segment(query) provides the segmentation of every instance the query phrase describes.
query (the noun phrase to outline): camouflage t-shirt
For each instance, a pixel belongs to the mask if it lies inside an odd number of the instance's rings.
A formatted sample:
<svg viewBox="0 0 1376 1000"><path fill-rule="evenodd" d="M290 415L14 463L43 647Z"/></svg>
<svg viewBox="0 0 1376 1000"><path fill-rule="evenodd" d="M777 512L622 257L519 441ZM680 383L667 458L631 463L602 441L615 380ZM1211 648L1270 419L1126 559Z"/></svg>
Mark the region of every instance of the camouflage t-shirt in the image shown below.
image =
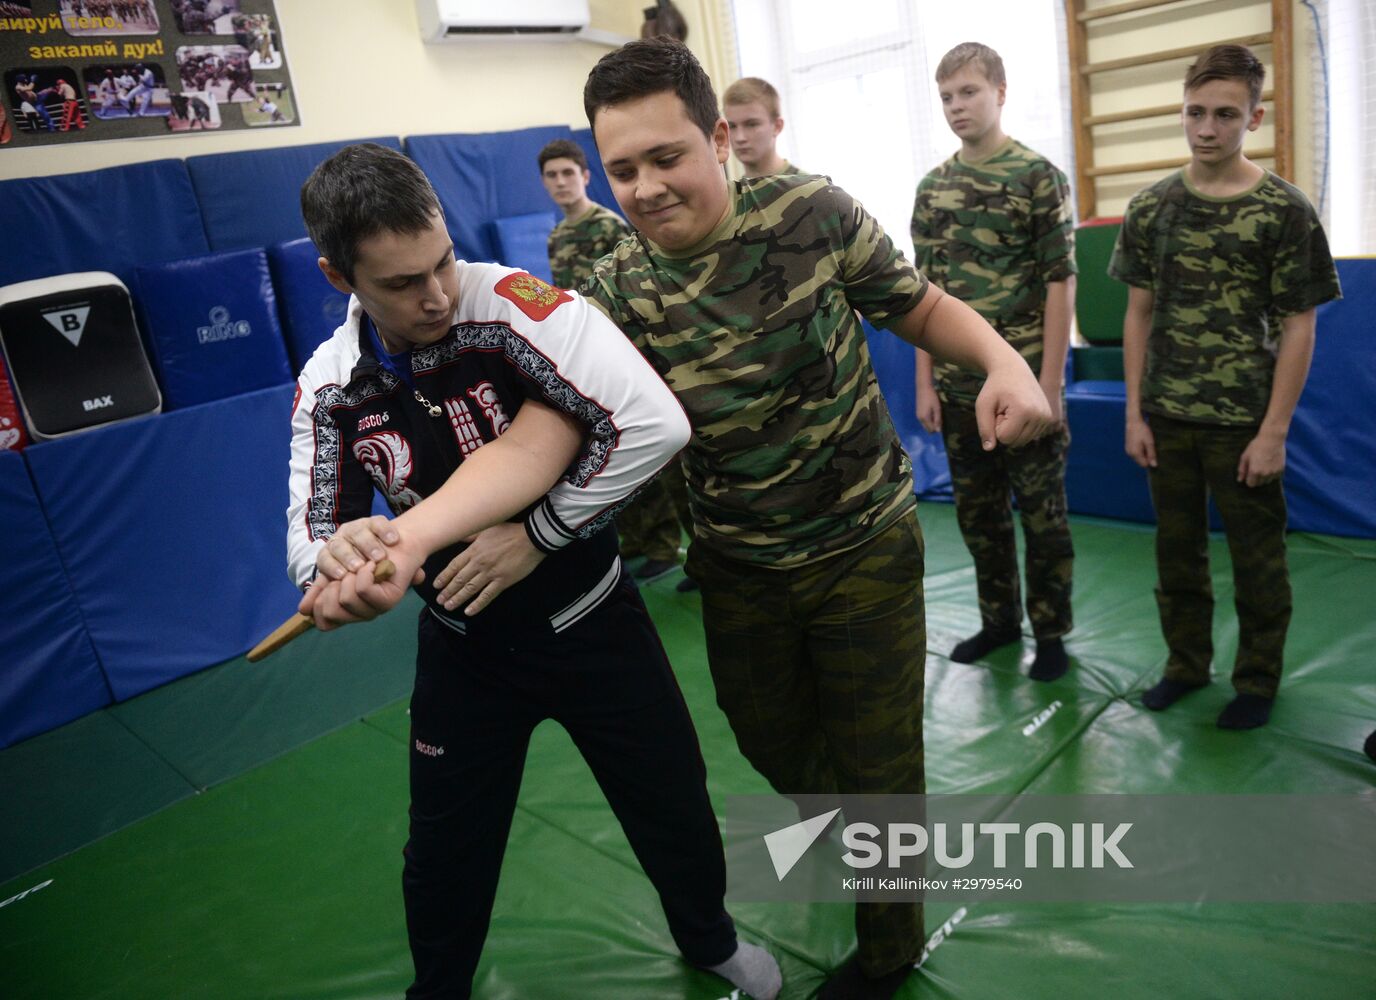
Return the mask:
<svg viewBox="0 0 1376 1000"><path fill-rule="evenodd" d="M1141 396L1143 410L1183 420L1228 425L1252 425L1261 423L1269 401L1282 318L1301 313L1342 294L1326 237L1312 205L1299 189L1268 171L1251 191L1227 198L1205 196L1193 190L1181 170L1133 195L1109 265L1110 276L1153 293L1154 303Z"/></svg>
<svg viewBox="0 0 1376 1000"><path fill-rule="evenodd" d="M1041 371L1046 284L1066 280L1076 272L1073 248L1073 222L1067 178L1051 162L1011 138L986 159L974 164L961 161L958 153L927 174L918 185L911 226L917 264L932 282L970 305L1022 355L1035 374ZM937 363L933 369L941 398L973 401L983 386L984 375L947 363Z"/></svg>
<svg viewBox="0 0 1376 1000"><path fill-rule="evenodd" d="M574 289L589 276L596 261L611 251L621 239L630 234L631 230L619 215L595 203L589 210L575 220L561 219L549 236L547 246L553 282L559 288Z"/></svg>
<svg viewBox="0 0 1376 1000"><path fill-rule="evenodd" d="M766 176L794 176L803 175L805 172L785 159L782 168L775 173L766 175L765 174L753 175L753 177L746 177L745 180L748 180Z"/></svg>
<svg viewBox="0 0 1376 1000"><path fill-rule="evenodd" d="M676 254L640 238L626 241L595 267L593 278L580 289L623 328L673 390L690 418L694 433L683 455L698 539L729 558L778 567L794 566L857 546L915 505L910 468L878 387L856 309L880 326L914 309L926 291L927 281L898 252L876 221L851 197L821 176L772 176L731 182L732 209L701 245Z"/></svg>

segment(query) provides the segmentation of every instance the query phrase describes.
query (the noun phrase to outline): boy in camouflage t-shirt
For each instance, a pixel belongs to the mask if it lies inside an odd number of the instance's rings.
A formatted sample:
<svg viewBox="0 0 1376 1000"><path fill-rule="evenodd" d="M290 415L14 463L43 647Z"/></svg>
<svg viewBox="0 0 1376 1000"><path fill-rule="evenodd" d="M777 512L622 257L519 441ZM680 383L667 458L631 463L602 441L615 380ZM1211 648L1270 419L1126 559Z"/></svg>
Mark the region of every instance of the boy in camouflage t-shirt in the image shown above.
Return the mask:
<svg viewBox="0 0 1376 1000"><path fill-rule="evenodd" d="M596 261L608 253L631 231L620 216L587 198L586 188L591 178L584 150L570 139L556 139L545 145L538 157L542 183L564 215L548 237L548 254L554 285L571 290L587 279ZM650 580L676 568L683 528L691 532L682 473L676 461L644 489L616 517L622 557L629 559L645 557L633 574L640 580Z"/></svg>
<svg viewBox="0 0 1376 1000"><path fill-rule="evenodd" d="M1316 306L1340 295L1336 273L1318 217L1303 193L1242 155L1243 139L1261 123L1262 64L1246 47L1227 44L1210 49L1191 66L1185 81L1184 126L1193 157L1186 167L1133 196L1108 270L1131 287L1124 325L1124 361L1127 395L1126 450L1148 472L1157 518L1158 607L1169 652L1163 679L1143 695L1144 706L1158 711L1210 681L1213 599L1208 565L1206 497L1212 494L1223 517L1232 562L1240 636L1232 679L1236 694L1217 719L1223 729L1251 729L1268 721L1282 670L1283 649L1292 607L1285 551L1286 506L1282 486L1286 434L1312 358Z"/></svg>
<svg viewBox="0 0 1376 1000"><path fill-rule="evenodd" d="M985 447L1020 444L1050 428L1050 413L1025 362L970 309L926 283L861 206L823 178L784 175L728 182L729 136L708 77L686 47L662 38L632 42L598 62L584 90L585 107L617 200L638 232L598 265L582 291L613 318L647 356L686 409L694 431L684 457L695 527L686 570L701 583L708 660L718 696L744 754L780 793L919 793L924 789L921 727L925 636L921 582L922 549L909 466L881 398L855 308L912 342L990 374L977 408ZM856 907L858 954L824 985L819 997L889 997L898 989L923 948L920 904L863 903Z"/></svg>
<svg viewBox="0 0 1376 1000"><path fill-rule="evenodd" d="M983 376L947 363L934 370L929 354L918 352L917 415L928 431L941 430L950 466L958 521L975 565L982 629L955 646L948 657L966 664L1021 638L1022 607L1010 492L1017 500L1026 546L1027 609L1037 646L1029 676L1041 681L1061 677L1069 666L1061 637L1070 631L1073 548L1067 517L1064 478L1069 436L1063 418L1063 376L1074 296L1073 231L1066 177L1049 161L1002 133L1001 114L1006 84L1002 60L994 50L977 43L964 43L946 53L935 76L947 122L961 141L960 151L925 176L918 187L912 220L916 262L933 282L976 309L1026 360L1038 379L1058 424L1054 432L1018 448L985 453L980 445L973 409Z"/></svg>
<svg viewBox="0 0 1376 1000"><path fill-rule="evenodd" d="M744 176L796 175L804 173L777 152L777 140L784 127L778 91L764 79L756 77L743 77L727 87L722 96L722 112L728 125L732 149L743 169Z"/></svg>
<svg viewBox="0 0 1376 1000"><path fill-rule="evenodd" d="M574 289L590 275L594 263L609 252L632 231L619 215L588 199L586 189L591 177L584 150L569 138L550 141L539 153L538 160L542 182L551 198L561 210L562 216L548 238L547 248L554 285L561 288Z"/></svg>

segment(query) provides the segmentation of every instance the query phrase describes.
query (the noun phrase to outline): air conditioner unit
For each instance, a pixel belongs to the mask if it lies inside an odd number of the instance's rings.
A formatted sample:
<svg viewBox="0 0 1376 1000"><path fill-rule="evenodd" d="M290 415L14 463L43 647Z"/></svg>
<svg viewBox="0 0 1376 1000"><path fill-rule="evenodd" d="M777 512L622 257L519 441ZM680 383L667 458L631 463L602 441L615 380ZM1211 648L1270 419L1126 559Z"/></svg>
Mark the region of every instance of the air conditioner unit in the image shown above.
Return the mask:
<svg viewBox="0 0 1376 1000"><path fill-rule="evenodd" d="M545 41L574 38L589 25L589 0L456 0L415 0L422 40L427 43L492 39Z"/></svg>

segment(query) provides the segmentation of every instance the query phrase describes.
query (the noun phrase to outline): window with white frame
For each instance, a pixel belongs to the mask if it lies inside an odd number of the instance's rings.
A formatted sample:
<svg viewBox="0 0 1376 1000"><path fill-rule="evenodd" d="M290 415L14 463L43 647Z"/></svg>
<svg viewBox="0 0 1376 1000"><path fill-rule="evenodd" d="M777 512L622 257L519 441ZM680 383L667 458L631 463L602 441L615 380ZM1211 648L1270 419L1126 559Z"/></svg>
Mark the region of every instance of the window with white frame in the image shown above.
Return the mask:
<svg viewBox="0 0 1376 1000"><path fill-rule="evenodd" d="M1320 32L1326 43L1318 51L1327 88L1327 163L1309 195L1325 216L1332 252L1342 257L1376 253L1376 157L1371 154L1376 145L1376 66L1370 57L1376 50L1376 11L1367 0L1328 0L1326 22Z"/></svg>
<svg viewBox="0 0 1376 1000"><path fill-rule="evenodd" d="M906 254L911 252L909 225L917 181L960 146L945 124L932 74L943 53L962 41L980 41L998 50L1008 74L1008 95L1003 118L1004 130L1057 163L1068 176L1073 176L1066 87L1066 53L1062 4L1056 0L981 0L979 4L941 5L903 0L733 0L741 75L765 77L780 91L786 127L780 139L780 152L803 170L827 175L864 204Z"/></svg>

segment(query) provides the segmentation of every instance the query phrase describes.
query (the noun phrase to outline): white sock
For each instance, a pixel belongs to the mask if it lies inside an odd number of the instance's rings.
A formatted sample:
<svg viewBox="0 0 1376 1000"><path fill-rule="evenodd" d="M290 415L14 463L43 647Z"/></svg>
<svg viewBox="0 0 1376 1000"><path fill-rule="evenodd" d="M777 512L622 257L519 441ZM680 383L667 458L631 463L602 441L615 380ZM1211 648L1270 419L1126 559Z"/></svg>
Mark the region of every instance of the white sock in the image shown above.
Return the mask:
<svg viewBox="0 0 1376 1000"><path fill-rule="evenodd" d="M775 1000L782 986L782 976L777 962L765 949L740 939L736 952L726 961L718 965L709 967L708 970L726 979L756 1000Z"/></svg>

